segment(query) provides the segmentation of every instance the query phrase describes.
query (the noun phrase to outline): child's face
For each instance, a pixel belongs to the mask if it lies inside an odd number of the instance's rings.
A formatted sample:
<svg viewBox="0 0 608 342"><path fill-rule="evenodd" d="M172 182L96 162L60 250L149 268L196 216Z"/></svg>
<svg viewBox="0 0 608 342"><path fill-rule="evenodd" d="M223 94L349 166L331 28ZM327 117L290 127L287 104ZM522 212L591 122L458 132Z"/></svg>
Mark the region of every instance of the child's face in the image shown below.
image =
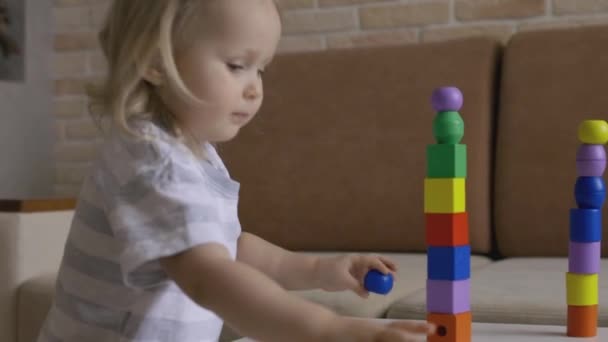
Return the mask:
<svg viewBox="0 0 608 342"><path fill-rule="evenodd" d="M193 33L200 38L184 49L177 52L175 58L178 69L186 85L196 97L205 102L202 106L188 103L168 93L164 96L168 106L178 118L180 127L202 141L217 142L226 141L235 137L239 130L253 118L260 108L263 96L262 72L274 55L281 33L281 26L278 12L272 0L208 0L202 6L205 12L201 23L196 26L201 31Z"/></svg>

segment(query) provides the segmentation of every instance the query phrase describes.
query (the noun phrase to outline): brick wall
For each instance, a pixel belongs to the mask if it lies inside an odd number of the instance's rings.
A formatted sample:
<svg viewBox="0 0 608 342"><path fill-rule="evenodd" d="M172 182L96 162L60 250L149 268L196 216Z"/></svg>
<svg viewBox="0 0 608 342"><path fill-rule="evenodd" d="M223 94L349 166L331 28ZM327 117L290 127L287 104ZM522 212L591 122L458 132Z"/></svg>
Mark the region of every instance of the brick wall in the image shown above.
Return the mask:
<svg viewBox="0 0 608 342"><path fill-rule="evenodd" d="M342 48L388 44L408 44L444 40L477 35L491 35L505 41L516 31L608 23L608 0L279 0L284 6L284 37L280 47L280 51L297 51ZM104 73L104 63L96 46L96 31L109 4L109 0L55 0L54 85L54 110L57 140L55 148L56 166L56 191L62 195L71 195L76 193L99 141L96 132L87 115L83 86L87 81L99 78Z"/></svg>

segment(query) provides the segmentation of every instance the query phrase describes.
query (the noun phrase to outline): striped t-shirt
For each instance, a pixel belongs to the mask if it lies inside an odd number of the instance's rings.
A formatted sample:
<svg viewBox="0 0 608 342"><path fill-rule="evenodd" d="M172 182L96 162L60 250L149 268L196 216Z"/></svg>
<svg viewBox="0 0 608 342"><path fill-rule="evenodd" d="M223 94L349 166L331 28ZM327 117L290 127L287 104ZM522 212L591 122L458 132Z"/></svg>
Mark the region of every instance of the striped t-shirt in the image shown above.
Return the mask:
<svg viewBox="0 0 608 342"><path fill-rule="evenodd" d="M134 126L137 133L153 136L153 140L141 140L115 129L107 138L101 149L99 157L83 185L59 270L54 301L37 342L116 342L120 341L157 342L187 342L218 341L223 321L213 313L195 304L165 273L158 262L158 258L175 254L197 245L212 242L220 243L228 249L232 258L236 259L236 248L241 229L237 215L237 208L239 184L231 179L219 156L210 144L204 145L208 161L200 161L184 145L152 123L139 121Z"/></svg>

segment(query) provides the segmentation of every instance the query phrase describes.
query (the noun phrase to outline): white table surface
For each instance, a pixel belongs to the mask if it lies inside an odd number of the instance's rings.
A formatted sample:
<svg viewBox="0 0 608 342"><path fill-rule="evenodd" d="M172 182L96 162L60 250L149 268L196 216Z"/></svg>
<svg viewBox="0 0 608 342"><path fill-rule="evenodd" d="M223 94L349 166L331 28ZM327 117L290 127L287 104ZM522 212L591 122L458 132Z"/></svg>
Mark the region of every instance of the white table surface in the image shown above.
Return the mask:
<svg viewBox="0 0 608 342"><path fill-rule="evenodd" d="M473 322L473 331L472 342L534 342L538 341L549 342L570 342L581 341L608 342L608 327L598 327L598 336L591 338L574 338L566 336L566 327L562 326L529 325L507 324L482 323ZM255 342L246 338L238 340L238 342ZM388 320L376 320L380 323L390 321Z"/></svg>

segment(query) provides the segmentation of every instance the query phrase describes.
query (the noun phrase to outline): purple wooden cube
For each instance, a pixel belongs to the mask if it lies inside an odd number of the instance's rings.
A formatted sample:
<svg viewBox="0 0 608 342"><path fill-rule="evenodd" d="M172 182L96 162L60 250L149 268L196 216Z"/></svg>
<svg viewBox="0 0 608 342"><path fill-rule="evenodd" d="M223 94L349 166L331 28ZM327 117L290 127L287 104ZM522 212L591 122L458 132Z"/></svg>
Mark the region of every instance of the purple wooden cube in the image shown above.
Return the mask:
<svg viewBox="0 0 608 342"><path fill-rule="evenodd" d="M450 111L459 111L463 104L463 94L458 88L454 87L440 87L435 90L432 94L431 101L433 107L435 111L439 112Z"/></svg>
<svg viewBox="0 0 608 342"><path fill-rule="evenodd" d="M470 279L460 280L455 281L449 280L436 280L428 279L426 293L427 312L436 313L456 314L470 311Z"/></svg>
<svg viewBox="0 0 608 342"><path fill-rule="evenodd" d="M570 241L569 246L569 272L579 274L600 274L600 266L601 242L574 242Z"/></svg>
<svg viewBox="0 0 608 342"><path fill-rule="evenodd" d="M606 167L606 154L604 146L602 145L582 144L577 151L576 160L577 176L602 176Z"/></svg>

